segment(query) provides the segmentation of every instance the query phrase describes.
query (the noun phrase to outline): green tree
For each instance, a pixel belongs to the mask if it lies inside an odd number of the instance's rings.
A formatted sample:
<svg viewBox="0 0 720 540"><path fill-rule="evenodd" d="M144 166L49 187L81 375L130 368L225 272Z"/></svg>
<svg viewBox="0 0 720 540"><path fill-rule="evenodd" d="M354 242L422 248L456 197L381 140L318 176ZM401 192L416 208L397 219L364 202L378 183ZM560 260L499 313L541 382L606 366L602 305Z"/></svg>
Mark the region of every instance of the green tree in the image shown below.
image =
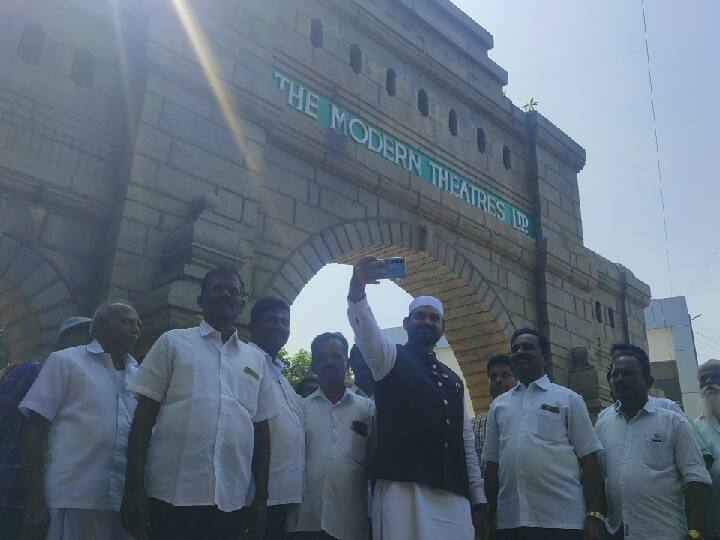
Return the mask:
<svg viewBox="0 0 720 540"><path fill-rule="evenodd" d="M299 350L291 356L287 351L283 348L277 356L287 364L284 373L291 385L295 388L299 382L306 377L313 376L310 366L311 362L311 356L310 352L304 349Z"/></svg>

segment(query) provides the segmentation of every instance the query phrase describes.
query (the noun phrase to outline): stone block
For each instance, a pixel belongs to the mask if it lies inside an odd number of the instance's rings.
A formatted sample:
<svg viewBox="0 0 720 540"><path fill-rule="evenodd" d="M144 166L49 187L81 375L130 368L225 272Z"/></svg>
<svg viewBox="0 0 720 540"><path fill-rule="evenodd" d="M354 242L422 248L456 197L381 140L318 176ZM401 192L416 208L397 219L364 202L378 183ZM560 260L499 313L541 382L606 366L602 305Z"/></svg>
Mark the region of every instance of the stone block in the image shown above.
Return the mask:
<svg viewBox="0 0 720 540"><path fill-rule="evenodd" d="M343 221L343 218L335 214L326 212L314 207L305 204L299 201L295 201L295 219L294 223L296 227L310 233L316 233L339 224Z"/></svg>
<svg viewBox="0 0 720 540"><path fill-rule="evenodd" d="M265 169L262 181L263 186L285 194L299 200L307 200L308 194L308 180L281 166L269 162L265 164Z"/></svg>
<svg viewBox="0 0 720 540"><path fill-rule="evenodd" d="M275 218L287 224L292 224L294 221L295 210L294 206L295 202L292 198L277 192L270 190L262 190L261 200L262 202L262 209L265 214L270 217Z"/></svg>
<svg viewBox="0 0 720 540"><path fill-rule="evenodd" d="M357 185L336 175L330 173L319 167L316 172L316 176L315 181L323 187L333 191L350 200L357 200L358 189Z"/></svg>
<svg viewBox="0 0 720 540"><path fill-rule="evenodd" d="M141 223L127 219L121 219L118 228L117 243L116 247L138 255L143 255L146 236L146 231L147 227Z"/></svg>
<svg viewBox="0 0 720 540"><path fill-rule="evenodd" d="M180 170L202 179L209 180L210 162L211 155L198 147L183 142L179 140L175 139L169 147L169 154L168 163L172 166Z"/></svg>
<svg viewBox="0 0 720 540"><path fill-rule="evenodd" d="M161 165L159 171L157 181L157 191L188 203L191 203L210 190L210 185L199 178L190 175L177 169L165 165Z"/></svg>
<svg viewBox="0 0 720 540"><path fill-rule="evenodd" d="M137 131L135 146L136 151L140 152L161 162L167 159L170 147L170 137L165 133L155 128L148 124L141 123Z"/></svg>
<svg viewBox="0 0 720 540"><path fill-rule="evenodd" d="M347 220L360 219L365 217L365 207L354 201L346 198L336 193L325 188L321 188L320 195L320 206L322 210L342 217Z"/></svg>
<svg viewBox="0 0 720 540"><path fill-rule="evenodd" d="M55 283L35 294L32 300L33 304L38 310L42 310L48 307L57 305L70 299L68 291L64 284L60 282L55 282Z"/></svg>
<svg viewBox="0 0 720 540"><path fill-rule="evenodd" d="M290 249L295 249L307 239L308 234L292 226L273 218L266 216L264 226L264 239L278 244Z"/></svg>

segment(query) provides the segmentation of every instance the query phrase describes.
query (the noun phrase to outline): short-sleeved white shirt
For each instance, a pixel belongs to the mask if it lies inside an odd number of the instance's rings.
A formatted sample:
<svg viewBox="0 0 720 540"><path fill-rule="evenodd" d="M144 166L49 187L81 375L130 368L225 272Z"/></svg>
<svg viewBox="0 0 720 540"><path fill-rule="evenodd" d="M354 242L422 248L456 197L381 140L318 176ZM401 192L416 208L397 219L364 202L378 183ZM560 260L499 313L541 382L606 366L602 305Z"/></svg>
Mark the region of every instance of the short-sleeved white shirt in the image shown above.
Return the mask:
<svg viewBox="0 0 720 540"><path fill-rule="evenodd" d="M578 394L562 386L550 382L546 375L526 386L521 383L511 390L495 398L488 414L482 460L497 462L499 466L499 492L497 504L497 529L531 527L582 530L587 515L582 486L579 459L603 448L594 431L584 400Z"/></svg>
<svg viewBox="0 0 720 540"><path fill-rule="evenodd" d="M137 402L135 396L125 389L127 381L137 370L137 363L130 355L126 355L125 370L116 370L109 354L105 353L97 340L87 345L79 346L52 353L45 362L37 378L18 407L25 414L32 410L50 421L44 473L44 496L48 508L69 508L119 511L124 489L128 434Z"/></svg>
<svg viewBox="0 0 720 540"><path fill-rule="evenodd" d="M251 470L254 442L254 423L269 419L277 413L264 365L265 359L257 350L242 342L235 334L224 343L219 332L204 321L198 327L170 331L160 336L128 385L128 389L161 403L149 448L145 474L145 485L148 495L177 506L217 505L221 511L233 511L248 505L254 494Z"/></svg>
<svg viewBox="0 0 720 540"><path fill-rule="evenodd" d="M693 437L693 432L688 420L682 415L668 409L661 408L652 401L648 401L640 412L629 422L619 410L607 415L598 422L595 429L605 449L602 453L606 474L606 490L608 505L607 528L613 534L623 525L625 538L639 540L647 539L660 540L681 540L686 537L687 527L685 511L685 486L689 481L710 484L710 478L701 453Z"/></svg>
<svg viewBox="0 0 720 540"><path fill-rule="evenodd" d="M249 345L259 351L264 357L267 374L277 407L278 414L269 420L271 444L271 457L269 473L268 498L268 506L302 502L305 439L301 416L301 400L282 372L284 365L280 359L274 359L255 343L250 341Z"/></svg>
<svg viewBox="0 0 720 540"><path fill-rule="evenodd" d="M372 434L375 414L375 406L373 401L346 390L342 399L333 405L319 389L302 401L306 438L305 490L302 503L289 511L287 528L288 532L307 531L323 531L340 540L366 540L368 536L368 474L366 462L369 440Z"/></svg>

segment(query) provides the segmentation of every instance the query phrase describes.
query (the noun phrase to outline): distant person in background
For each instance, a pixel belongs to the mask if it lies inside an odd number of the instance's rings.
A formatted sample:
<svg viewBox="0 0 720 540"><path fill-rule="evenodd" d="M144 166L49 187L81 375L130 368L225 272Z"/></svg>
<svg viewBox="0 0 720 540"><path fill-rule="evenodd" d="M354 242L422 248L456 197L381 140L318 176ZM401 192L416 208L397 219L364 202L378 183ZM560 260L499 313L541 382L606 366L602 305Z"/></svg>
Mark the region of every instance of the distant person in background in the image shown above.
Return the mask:
<svg viewBox="0 0 720 540"><path fill-rule="evenodd" d="M486 371L488 378L488 387L490 396L492 400L515 387L518 384L512 369L511 361L508 355L501 354L491 357L488 361L486 367ZM478 459L481 459L483 444L484 444L486 423L489 412L489 410L477 415L472 421L473 430L475 435L475 446Z"/></svg>
<svg viewBox="0 0 720 540"><path fill-rule="evenodd" d="M296 393L303 398L307 397L316 391L319 387L319 383L317 378L313 376L309 376L304 378L297 384Z"/></svg>
<svg viewBox="0 0 720 540"><path fill-rule="evenodd" d="M265 367L278 409L278 414L269 420L270 437L272 450L270 458L268 508L268 526L264 536L265 540L279 540L285 536L286 515L289 505L302 502L305 436L302 424L300 398L294 390L283 373L285 365L278 357L280 351L285 345L290 335L290 307L285 301L274 297L264 297L257 300L251 311L249 328L251 333L250 346L256 348L266 359Z"/></svg>
<svg viewBox="0 0 720 540"><path fill-rule="evenodd" d="M707 540L720 540L720 360L711 359L700 366L697 374L700 385L700 393L704 407L704 412L696 422L698 430L712 456L712 462L710 466L710 472L713 483L708 515Z"/></svg>
<svg viewBox="0 0 720 540"><path fill-rule="evenodd" d="M688 421L683 415L659 407L647 397L653 383L648 356L641 348L626 344L615 344L611 349L613 370L611 380L613 392L620 405L614 413L598 421L595 429L603 445L608 513L606 522L608 531L615 538L666 540L701 539L706 521L705 507L711 481Z"/></svg>
<svg viewBox="0 0 720 540"><path fill-rule="evenodd" d="M546 374L546 366L549 359L549 346L547 338L535 330L523 328L516 331L511 338L511 360L519 385L494 399L488 416L482 458L485 465L485 486L490 517L495 517L498 540L598 540L604 537L603 492L602 475L598 457L602 446L595 433L583 398L571 390L551 382Z"/></svg>
<svg viewBox="0 0 720 540"><path fill-rule="evenodd" d="M372 434L375 407L372 401L349 390L345 385L344 377L348 366L348 343L341 333L324 333L314 339L311 346L313 372L318 376L320 388L302 401L306 437L305 450L305 486L302 504L290 509L288 516L288 530L293 538L308 540L334 539L343 540L368 540L367 456L369 440Z"/></svg>
<svg viewBox="0 0 720 540"><path fill-rule="evenodd" d="M353 345L350 351L349 357L350 361L350 367L354 376L354 383L350 389L357 394L363 397L372 397L374 393L374 382L372 377L372 373L365 360L360 350L357 345Z"/></svg>
<svg viewBox="0 0 720 540"><path fill-rule="evenodd" d="M20 537L23 519L24 497L20 473L22 440L25 423L25 417L18 407L40 372L43 362L30 360L10 367L0 380L0 540L14 540ZM84 317L70 317L61 324L57 338L56 351L89 343L89 331L91 319Z"/></svg>
<svg viewBox="0 0 720 540"><path fill-rule="evenodd" d="M140 334L141 322L135 309L127 303L109 302L101 305L95 312L91 328L92 342L53 353L49 356L35 382L19 406L27 418L23 463L26 497L23 534L26 539L69 540L105 539L122 540L131 538L122 530L119 511L123 493L128 431L137 400L126 388L127 381L137 369L137 362L130 354Z"/></svg>

